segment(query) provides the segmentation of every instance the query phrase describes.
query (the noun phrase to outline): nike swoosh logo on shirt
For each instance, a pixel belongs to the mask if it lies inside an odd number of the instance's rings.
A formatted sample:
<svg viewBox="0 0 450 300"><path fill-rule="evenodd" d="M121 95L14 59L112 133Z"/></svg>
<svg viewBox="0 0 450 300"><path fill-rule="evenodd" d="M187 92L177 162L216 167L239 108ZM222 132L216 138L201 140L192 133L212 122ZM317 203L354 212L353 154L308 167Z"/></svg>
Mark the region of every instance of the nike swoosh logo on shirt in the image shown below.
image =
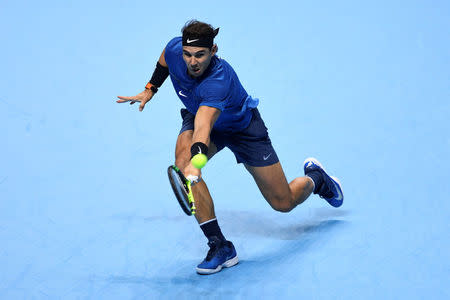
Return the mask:
<svg viewBox="0 0 450 300"><path fill-rule="evenodd" d="M270 155L264 156L263 155L263 160L267 160L271 155L273 153L268 154Z"/></svg>
<svg viewBox="0 0 450 300"><path fill-rule="evenodd" d="M179 90L179 95L184 97L188 97L189 96L185 95L180 91Z"/></svg>
<svg viewBox="0 0 450 300"><path fill-rule="evenodd" d="M195 39L191 40L188 38L186 42L188 43L188 44L199 40L200 39Z"/></svg>

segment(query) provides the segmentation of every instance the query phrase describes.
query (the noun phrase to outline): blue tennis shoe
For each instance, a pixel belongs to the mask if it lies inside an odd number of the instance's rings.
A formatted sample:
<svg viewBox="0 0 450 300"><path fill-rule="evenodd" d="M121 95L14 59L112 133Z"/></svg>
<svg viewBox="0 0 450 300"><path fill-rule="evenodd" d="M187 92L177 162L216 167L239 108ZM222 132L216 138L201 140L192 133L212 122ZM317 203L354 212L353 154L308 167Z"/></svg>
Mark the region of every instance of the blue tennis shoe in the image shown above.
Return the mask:
<svg viewBox="0 0 450 300"><path fill-rule="evenodd" d="M221 271L223 267L231 267L235 265L239 262L236 251L232 242L228 241L222 241L218 238L214 236L209 240L208 244L210 248L205 259L198 265L196 269L197 273L204 275L212 274Z"/></svg>
<svg viewBox="0 0 450 300"><path fill-rule="evenodd" d="M338 207L342 205L344 197L340 181L335 177L329 176L321 164L317 159L313 158L307 158L304 162L304 169L305 175L312 171L318 171L322 174L323 178L323 184L317 188L317 193L320 197L325 199L328 203L334 207Z"/></svg>

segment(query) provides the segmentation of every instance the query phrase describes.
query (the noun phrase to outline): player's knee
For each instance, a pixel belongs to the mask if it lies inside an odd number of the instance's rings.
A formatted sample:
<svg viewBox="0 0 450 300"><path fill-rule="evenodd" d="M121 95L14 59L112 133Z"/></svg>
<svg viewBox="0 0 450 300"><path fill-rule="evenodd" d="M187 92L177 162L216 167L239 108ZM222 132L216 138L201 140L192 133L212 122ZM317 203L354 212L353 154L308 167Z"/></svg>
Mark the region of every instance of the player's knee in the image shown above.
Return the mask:
<svg viewBox="0 0 450 300"><path fill-rule="evenodd" d="M269 202L272 208L277 211L285 213L289 212L295 207L291 204L294 203L287 197L283 197L285 198L277 198L273 199Z"/></svg>
<svg viewBox="0 0 450 300"><path fill-rule="evenodd" d="M272 209L273 207L275 211L286 213L290 212L293 208L293 207L285 205L281 205L275 206L272 205Z"/></svg>

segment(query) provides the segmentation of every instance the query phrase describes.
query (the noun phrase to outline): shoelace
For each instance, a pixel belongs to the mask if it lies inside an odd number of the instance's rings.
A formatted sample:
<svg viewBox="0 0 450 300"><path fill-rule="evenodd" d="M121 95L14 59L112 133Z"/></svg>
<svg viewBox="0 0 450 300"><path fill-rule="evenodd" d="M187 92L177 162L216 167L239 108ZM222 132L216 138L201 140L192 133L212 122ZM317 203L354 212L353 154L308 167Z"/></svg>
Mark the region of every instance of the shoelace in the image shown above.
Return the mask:
<svg viewBox="0 0 450 300"><path fill-rule="evenodd" d="M215 241L208 242L208 245L210 248L205 259L207 260L205 261L210 261L220 250L226 246L226 244L219 241L213 240Z"/></svg>
<svg viewBox="0 0 450 300"><path fill-rule="evenodd" d="M323 198L327 198L329 199L334 197L334 193L332 191L328 186L327 182L324 181L321 187L320 188L319 192L319 196Z"/></svg>
<svg viewBox="0 0 450 300"><path fill-rule="evenodd" d="M208 252L206 257L206 261L210 261L218 251L219 249L219 248L215 242L208 242L208 245L210 248Z"/></svg>

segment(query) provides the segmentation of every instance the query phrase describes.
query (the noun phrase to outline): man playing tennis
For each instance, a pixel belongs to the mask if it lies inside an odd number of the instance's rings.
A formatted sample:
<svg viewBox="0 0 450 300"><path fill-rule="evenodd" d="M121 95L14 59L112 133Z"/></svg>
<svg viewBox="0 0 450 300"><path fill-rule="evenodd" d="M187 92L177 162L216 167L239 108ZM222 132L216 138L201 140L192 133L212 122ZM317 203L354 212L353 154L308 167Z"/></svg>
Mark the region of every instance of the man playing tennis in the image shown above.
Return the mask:
<svg viewBox="0 0 450 300"><path fill-rule="evenodd" d="M118 103L130 102L130 105L140 101L139 109L141 112L169 75L176 93L186 108L181 110L182 126L177 140L175 152L175 165L179 167L186 176L201 178L201 171L191 163L191 158L200 153L206 154L209 160L225 147L229 148L234 154L238 163L243 163L254 179L262 194L273 209L282 212L288 212L306 200L312 193L317 194L335 208L343 204L343 195L341 185L337 179L328 175L320 163L315 158L307 158L304 163L305 176L296 178L288 183L263 121L257 108L259 100L248 95L231 66L224 60L216 56L218 48L213 41L219 30L206 23L192 20L182 28L182 37L173 38L163 50L151 79L142 93L132 97L118 96ZM230 267L238 263L238 258L233 244L223 236L215 215L213 201L204 180L199 180L192 189L197 206L196 219L208 240L209 250L206 257L197 267L198 274L210 274L218 272L224 267Z"/></svg>

